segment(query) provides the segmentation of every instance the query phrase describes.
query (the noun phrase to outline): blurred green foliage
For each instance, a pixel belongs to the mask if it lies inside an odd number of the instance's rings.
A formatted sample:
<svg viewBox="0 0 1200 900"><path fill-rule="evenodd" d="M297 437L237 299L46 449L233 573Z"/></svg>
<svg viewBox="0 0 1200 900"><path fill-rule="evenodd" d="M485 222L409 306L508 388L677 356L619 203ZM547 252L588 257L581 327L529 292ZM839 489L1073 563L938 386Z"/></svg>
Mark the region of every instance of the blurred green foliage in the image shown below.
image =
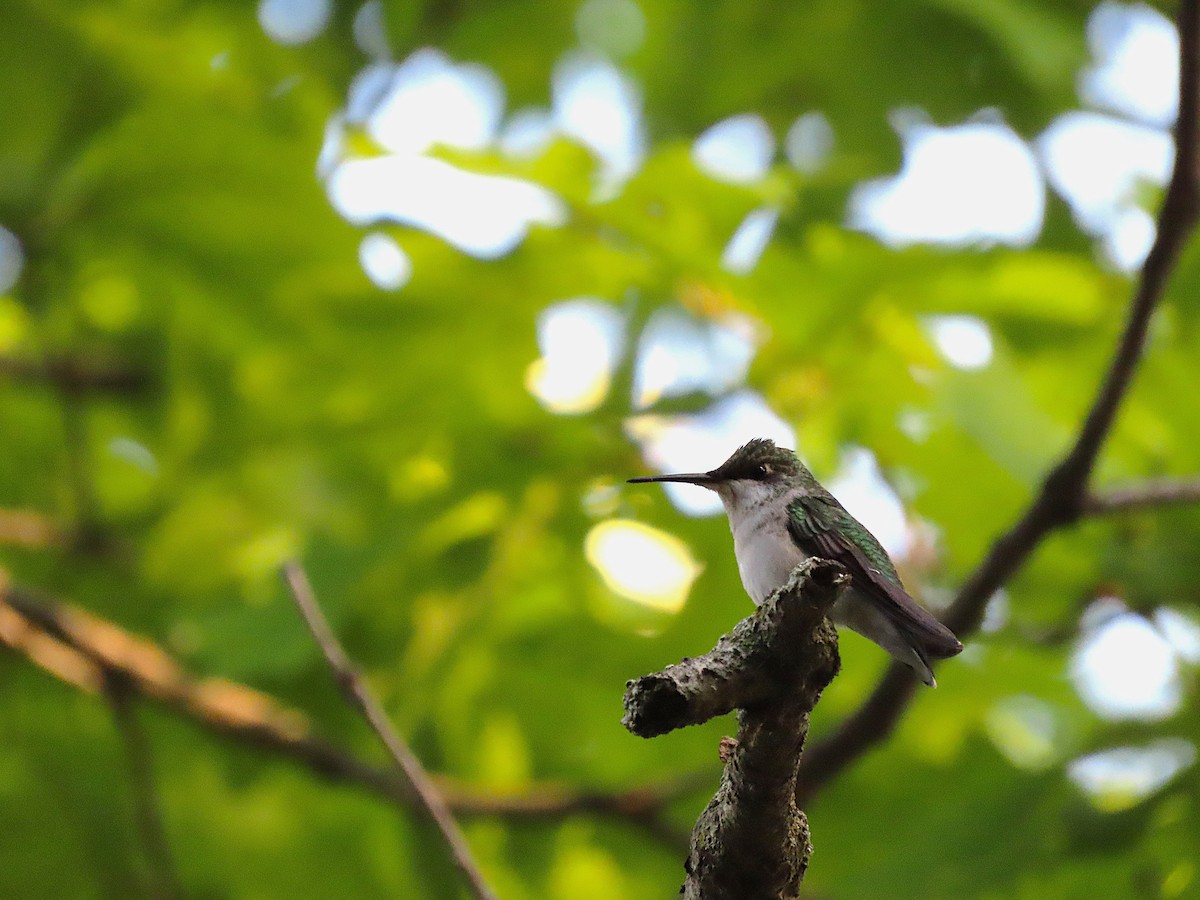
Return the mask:
<svg viewBox="0 0 1200 900"><path fill-rule="evenodd" d="M394 228L415 270L402 291L376 290L357 262L361 231L336 215L314 170L326 127L365 58L349 37L356 6L338 5L324 34L298 48L271 43L246 2L4 0L0 27L0 223L23 242L24 270L0 306L0 355L128 366L144 377L145 389L65 394L49 383L0 376L0 509L35 510L100 537L95 549L0 547L0 562L13 581L67 599L164 645L198 673L239 679L307 711L344 745L377 758L372 737L342 703L275 574L283 557L303 557L335 625L428 768L501 793L544 781L610 790L714 767L723 721L644 743L619 727L623 681L705 648L747 609L723 521L681 517L659 493L613 487L645 466L625 432L631 353L621 361L611 393L591 414L555 416L526 390L539 312L569 296L597 296L623 309L634 332L654 309L684 302L700 317L736 309L767 329L748 380L799 433L800 451L828 478L850 445L870 447L912 516L932 525L936 546L906 576L933 597L957 585L1023 505L1079 423L1120 326L1131 285L1099 264L1057 199L1033 249L889 249L843 227L846 197L858 181L896 171L900 151L887 112L917 105L945 124L993 106L1027 139L1075 105L1088 2L820 0L801 4L644 0L645 40L622 64L642 86L649 140L646 164L614 198L594 200L595 160L564 139L533 159L439 150L463 168L528 177L558 193L570 212L563 228L539 228L501 260L471 259L423 232ZM1196 614L1200 511L1181 509L1092 522L1051 538L1009 588L1010 619L943 668L937 692L923 692L896 736L821 795L809 810L817 850L807 883L815 897L1182 897L1200 889L1196 766L1130 810L1102 813L1065 775L1066 762L1083 751L1198 733L1200 712L1190 670L1180 710L1160 722L1110 723L1089 712L1066 678L1073 639L1036 640L1055 629L1073 633L1082 599L1115 590L1140 609L1166 603ZM454 880L432 838L393 808L146 707L167 834L187 897L454 897ZM107 707L7 652L0 653L0 897L130 897L144 890L145 873L119 739ZM615 820L579 815L534 825L472 820L466 829L485 871L505 898L665 897L683 876L678 852ZM1172 286L1139 378L1102 457L1101 483L1200 470L1198 264L1193 254ZM390 3L385 16L398 57L424 44L494 69L514 107L547 104L554 63L576 44L574 3ZM590 528L616 514L676 533L706 567L678 615L627 616L582 552ZM779 132L809 108L827 114L837 143L827 167L803 178L781 162L760 185L721 185L691 163L686 142L721 117L757 110ZM1033 767L1013 764L989 731L1011 697L1035 698L1054 715L1059 738ZM934 352L921 318L942 312L978 315L992 328L994 362L981 372L952 369ZM816 714L816 736L856 706L885 662L877 649L847 636L843 670ZM784 210L760 265L744 277L721 270L721 250L743 216L766 201ZM685 828L706 800L703 791L674 803L671 815ZM923 441L899 427L905 410L924 417ZM603 509L584 500L609 488Z"/></svg>

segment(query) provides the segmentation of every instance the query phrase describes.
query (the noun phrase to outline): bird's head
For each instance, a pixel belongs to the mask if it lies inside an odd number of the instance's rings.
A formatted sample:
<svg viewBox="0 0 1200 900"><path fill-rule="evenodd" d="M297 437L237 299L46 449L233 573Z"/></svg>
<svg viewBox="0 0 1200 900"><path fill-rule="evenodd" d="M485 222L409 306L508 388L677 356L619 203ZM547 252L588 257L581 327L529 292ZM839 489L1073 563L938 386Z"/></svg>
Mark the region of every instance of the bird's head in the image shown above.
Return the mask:
<svg viewBox="0 0 1200 900"><path fill-rule="evenodd" d="M631 478L628 483L685 483L698 485L716 491L729 510L747 500L774 495L795 485L806 485L815 479L792 450L779 447L770 439L754 439L740 447L721 465L707 472L672 474Z"/></svg>

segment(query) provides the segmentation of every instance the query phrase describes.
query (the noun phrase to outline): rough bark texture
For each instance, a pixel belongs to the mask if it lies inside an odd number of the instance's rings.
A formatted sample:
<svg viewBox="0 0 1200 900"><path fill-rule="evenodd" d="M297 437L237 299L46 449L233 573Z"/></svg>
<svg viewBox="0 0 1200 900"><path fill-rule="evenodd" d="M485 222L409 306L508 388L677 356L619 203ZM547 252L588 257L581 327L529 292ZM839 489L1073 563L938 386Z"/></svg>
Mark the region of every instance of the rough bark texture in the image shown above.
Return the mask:
<svg viewBox="0 0 1200 900"><path fill-rule="evenodd" d="M812 709L840 666L836 631L825 616L849 578L838 564L815 558L799 565L786 585L771 595L755 613L741 622L708 653L627 683L623 724L633 733L648 738L738 709L739 730L736 745L723 744L724 771L718 791L694 826L682 895L691 900L782 900L796 897L812 851L806 817L795 804L795 779Z"/></svg>

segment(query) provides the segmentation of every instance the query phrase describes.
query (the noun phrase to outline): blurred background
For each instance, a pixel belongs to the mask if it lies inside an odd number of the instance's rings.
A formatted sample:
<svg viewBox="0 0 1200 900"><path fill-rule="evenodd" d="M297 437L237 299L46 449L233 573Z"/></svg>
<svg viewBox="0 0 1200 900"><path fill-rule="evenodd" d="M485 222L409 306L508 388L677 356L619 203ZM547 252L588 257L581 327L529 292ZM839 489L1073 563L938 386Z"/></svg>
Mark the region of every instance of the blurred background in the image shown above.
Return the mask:
<svg viewBox="0 0 1200 900"><path fill-rule="evenodd" d="M913 593L937 611L1021 510L1073 436L1114 347L1172 161L1178 51L1172 4L950 0L459 2L452 0L4 0L0 19L0 586L0 897L456 897L460 888L440 846L390 787L374 737L340 697L277 575L283 559L302 558L337 632L457 811L486 876L503 898L646 898L672 895L683 878L681 841L716 786L725 720L643 742L619 725L624 681L702 651L748 611L721 510L701 488L626 487L628 475L712 467L752 436L791 445L892 553ZM1094 517L1053 535L989 606L983 630L917 699L895 735L817 795L808 807L816 850L805 889L814 898L1200 897L1197 665L1200 661L1200 509L1177 506ZM1200 256L1187 253L1152 327L1148 352L1096 472L1099 486L1200 471ZM813 717L817 738L858 707L887 664L880 649L847 633L842 670Z"/></svg>

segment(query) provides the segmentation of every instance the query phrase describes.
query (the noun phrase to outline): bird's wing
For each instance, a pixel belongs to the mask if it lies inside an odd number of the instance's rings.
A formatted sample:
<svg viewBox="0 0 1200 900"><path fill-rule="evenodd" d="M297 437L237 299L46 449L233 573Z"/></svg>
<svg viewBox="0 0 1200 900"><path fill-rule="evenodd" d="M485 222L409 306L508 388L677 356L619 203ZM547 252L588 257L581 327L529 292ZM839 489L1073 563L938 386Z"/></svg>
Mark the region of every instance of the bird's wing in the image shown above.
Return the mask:
<svg viewBox="0 0 1200 900"><path fill-rule="evenodd" d="M962 650L962 645L953 633L917 603L904 589L892 562L878 541L833 498L809 497L795 499L789 507L788 527L793 539L806 554L838 561L851 575L856 589L863 595L876 602L882 611L921 642L920 649L934 657L941 658L955 655ZM845 536L852 531L865 535L861 544Z"/></svg>

